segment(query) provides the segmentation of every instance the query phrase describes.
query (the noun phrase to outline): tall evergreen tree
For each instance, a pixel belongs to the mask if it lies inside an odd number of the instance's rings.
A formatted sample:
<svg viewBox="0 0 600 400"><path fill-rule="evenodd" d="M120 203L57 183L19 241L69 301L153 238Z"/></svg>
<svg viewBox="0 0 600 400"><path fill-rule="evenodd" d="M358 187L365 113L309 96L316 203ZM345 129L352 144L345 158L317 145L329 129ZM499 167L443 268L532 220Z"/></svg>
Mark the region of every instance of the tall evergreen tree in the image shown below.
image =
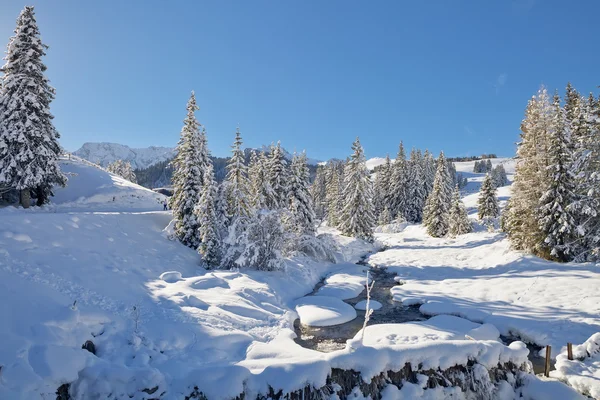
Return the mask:
<svg viewBox="0 0 600 400"><path fill-rule="evenodd" d="M480 190L478 201L478 216L482 221L497 217L500 215L500 211L496 194L496 190L491 174L487 173L482 183Z"/></svg>
<svg viewBox="0 0 600 400"><path fill-rule="evenodd" d="M426 205L424 211L424 217L423 221L429 235L436 237L444 237L448 232L448 222L450 203L450 198L447 189L449 178L447 168L447 163L443 152L441 152L437 162L437 167L434 181L433 188L427 199Z"/></svg>
<svg viewBox="0 0 600 400"><path fill-rule="evenodd" d="M58 141L60 136L52 123L53 117L48 107L55 96L55 90L50 84L44 73L47 68L42 61L48 47L42 43L33 8L27 5L19 15L15 31L8 45L4 65L1 70L4 74L0 86L0 185L20 191L20 202L23 207L29 207L31 191L35 191L38 206L44 204L52 194L52 186L57 185L65 186L67 180L60 170L58 159L62 151Z"/></svg>
<svg viewBox="0 0 600 400"><path fill-rule="evenodd" d="M327 190L326 194L327 212L327 218L328 226L333 227L337 227L339 224L339 220L341 209L341 192L343 183L339 171L340 168L338 164L339 163L331 162L327 164Z"/></svg>
<svg viewBox="0 0 600 400"><path fill-rule="evenodd" d="M503 164L499 164L492 170L491 174L493 181L495 187L498 188L506 185L509 183L508 180Z"/></svg>
<svg viewBox="0 0 600 400"><path fill-rule="evenodd" d="M214 176L212 164L209 164L204 172L204 184L199 202L194 209L194 213L199 225L199 232L200 244L198 248L198 252L202 257L203 262L207 267L212 268L217 267L220 263L221 257L220 228L217 216L215 205L217 193L217 188Z"/></svg>
<svg viewBox="0 0 600 400"><path fill-rule="evenodd" d="M354 151L344 169L344 186L342 194L344 201L344 206L341 212L340 219L340 229L344 235L351 236L367 240L372 240L373 236L373 228L375 224L375 220L372 207L372 185L369 172L367 168L363 149L357 136L352 148Z"/></svg>
<svg viewBox="0 0 600 400"><path fill-rule="evenodd" d="M560 261L568 261L574 252L573 245L573 237L576 230L575 221L568 208L574 198L574 181L571 169L572 161L572 152L565 122L565 116L561 108L559 95L555 93L553 101L553 114L552 127L548 133L549 145L549 151L547 156L548 166L549 185L540 199L538 210L538 215L541 232L545 235L544 244L550 252L550 255Z"/></svg>
<svg viewBox="0 0 600 400"><path fill-rule="evenodd" d="M464 205L460 197L460 193L458 185L454 189L452 201L449 213L448 234L453 237L471 232L472 232L473 228Z"/></svg>
<svg viewBox="0 0 600 400"><path fill-rule="evenodd" d="M326 199L327 185L326 170L325 166L319 165L316 172L314 181L310 188L310 191L314 207L315 215L317 219L321 220L325 217L326 213Z"/></svg>
<svg viewBox="0 0 600 400"><path fill-rule="evenodd" d="M424 186L426 195L425 198L427 198L433 189L433 185L436 171L436 163L434 159L432 154L426 149L424 153L423 160L424 182Z"/></svg>
<svg viewBox="0 0 600 400"><path fill-rule="evenodd" d="M250 214L250 198L249 182L247 172L247 168L245 164L245 156L242 147L242 140L239 128L237 128L235 140L232 149L232 156L229 161L227 167L227 174L226 178L227 186L227 195L228 213L232 218L239 217L247 218Z"/></svg>
<svg viewBox="0 0 600 400"><path fill-rule="evenodd" d="M392 178L392 165L388 154L384 164L378 169L374 185L374 197L373 202L375 215L379 216L387 205L389 212L390 190L390 185Z"/></svg>
<svg viewBox="0 0 600 400"><path fill-rule="evenodd" d="M315 232L315 221L316 219L313 207L312 199L309 189L309 171L307 163L307 158L305 152L298 155L295 154L292 160L289 189L289 209L293 218L294 224L294 230L301 234L313 235Z"/></svg>
<svg viewBox="0 0 600 400"><path fill-rule="evenodd" d="M413 223L420 223L422 220L422 215L426 197L425 172L423 168L423 161L420 151L413 149L411 152L409 163L409 171L407 185L407 196L406 213L405 213L407 221Z"/></svg>
<svg viewBox="0 0 600 400"><path fill-rule="evenodd" d="M200 243L199 227L197 219L193 211L200 198L204 184L203 176L206 170L207 165L203 163L202 152L207 151L205 135L200 132L200 125L197 121L194 112L199 109L196 103L194 92L192 93L186 107L187 113L176 150L177 153L172 163L174 169L172 178L174 193L170 200L170 207L173 211L173 216L175 220L175 232L180 241L187 246L197 249Z"/></svg>
<svg viewBox="0 0 600 400"><path fill-rule="evenodd" d="M538 92L528 103L523 121L521 125L521 140L518 144L517 153L517 163L512 187L513 195L509 201L509 206L504 223L506 231L514 248L531 252L540 255L543 250L541 246L545 237L539 226L536 211L539 205L539 200L543 195L547 180L547 137L552 123L552 110L546 89L542 87Z"/></svg>
<svg viewBox="0 0 600 400"><path fill-rule="evenodd" d="M119 176L133 183L137 183L136 175L132 168L130 163L122 160L117 160L107 166L107 171L114 174Z"/></svg>
<svg viewBox="0 0 600 400"><path fill-rule="evenodd" d="M272 145L271 148L268 160L268 169L267 173L268 181L273 191L266 196L266 204L271 209L279 209L287 207L288 187L288 171L287 162L279 141L277 145Z"/></svg>
<svg viewBox="0 0 600 400"><path fill-rule="evenodd" d="M406 156L403 144L404 143L400 142L398 153L395 161L393 165L392 174L391 189L390 208L392 213L392 217L401 220L405 218L406 204L406 193L408 176Z"/></svg>

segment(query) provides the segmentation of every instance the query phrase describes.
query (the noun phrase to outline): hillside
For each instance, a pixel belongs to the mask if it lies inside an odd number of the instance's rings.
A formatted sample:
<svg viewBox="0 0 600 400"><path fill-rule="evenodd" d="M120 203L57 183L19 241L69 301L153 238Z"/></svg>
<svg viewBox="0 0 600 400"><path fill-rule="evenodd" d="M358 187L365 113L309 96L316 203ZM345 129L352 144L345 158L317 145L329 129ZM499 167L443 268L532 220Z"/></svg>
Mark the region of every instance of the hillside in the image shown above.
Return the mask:
<svg viewBox="0 0 600 400"><path fill-rule="evenodd" d="M84 159L104 167L117 160L129 161L134 169L141 169L146 168L159 162L172 159L175 153L173 148L152 146L145 148L132 148L122 144L102 142L102 143L88 142L83 144L81 148L73 152L73 154Z"/></svg>

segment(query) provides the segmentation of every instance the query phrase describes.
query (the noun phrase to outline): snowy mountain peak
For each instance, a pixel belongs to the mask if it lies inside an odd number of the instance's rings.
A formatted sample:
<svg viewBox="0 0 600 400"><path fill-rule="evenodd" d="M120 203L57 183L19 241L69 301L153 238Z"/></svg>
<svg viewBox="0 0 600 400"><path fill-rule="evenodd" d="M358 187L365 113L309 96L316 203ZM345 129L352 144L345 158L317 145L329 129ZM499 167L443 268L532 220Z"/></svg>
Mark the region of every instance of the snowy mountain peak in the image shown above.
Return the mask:
<svg viewBox="0 0 600 400"><path fill-rule="evenodd" d="M73 153L75 155L104 167L117 160L129 161L134 169L142 168L146 168L159 162L169 160L175 156L174 148L166 147L151 146L146 148L132 148L122 144L102 142L101 143L87 142L79 149Z"/></svg>

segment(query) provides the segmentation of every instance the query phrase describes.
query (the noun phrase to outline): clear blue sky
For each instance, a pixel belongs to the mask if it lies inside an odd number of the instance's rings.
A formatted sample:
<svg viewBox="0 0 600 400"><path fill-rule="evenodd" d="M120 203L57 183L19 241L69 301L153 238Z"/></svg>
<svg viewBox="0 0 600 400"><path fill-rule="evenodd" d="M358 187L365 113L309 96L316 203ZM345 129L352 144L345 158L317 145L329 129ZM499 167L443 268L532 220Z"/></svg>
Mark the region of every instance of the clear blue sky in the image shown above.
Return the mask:
<svg viewBox="0 0 600 400"><path fill-rule="evenodd" d="M581 92L597 91L600 84L600 52L597 45L600 4L597 0L581 1L549 0L339 1L335 0L287 1L243 1L41 0L34 3L43 39L50 47L46 60L48 75L58 94L51 107L65 148L73 151L86 141L112 141L138 147L176 144L190 91L195 89L200 109L196 117L207 127L209 144L214 155L227 155L238 122L247 146L257 146L279 140L289 151L305 149L312 158L346 157L355 136L360 136L368 157L395 154L400 139L407 146L443 150L450 156L495 152L501 155L513 155L525 104L541 84L562 90L569 79ZM0 1L0 42L7 43L24 2L12 0Z"/></svg>

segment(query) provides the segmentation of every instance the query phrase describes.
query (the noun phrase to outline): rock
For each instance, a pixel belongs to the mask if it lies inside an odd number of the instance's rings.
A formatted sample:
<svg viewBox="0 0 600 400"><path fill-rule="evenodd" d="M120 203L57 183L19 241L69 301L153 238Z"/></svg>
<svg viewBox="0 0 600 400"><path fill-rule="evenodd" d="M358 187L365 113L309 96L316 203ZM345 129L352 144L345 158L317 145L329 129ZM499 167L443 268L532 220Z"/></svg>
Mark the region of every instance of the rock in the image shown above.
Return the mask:
<svg viewBox="0 0 600 400"><path fill-rule="evenodd" d="M84 349L95 355L96 355L96 349L94 344L92 341L88 340L82 345L82 349Z"/></svg>

